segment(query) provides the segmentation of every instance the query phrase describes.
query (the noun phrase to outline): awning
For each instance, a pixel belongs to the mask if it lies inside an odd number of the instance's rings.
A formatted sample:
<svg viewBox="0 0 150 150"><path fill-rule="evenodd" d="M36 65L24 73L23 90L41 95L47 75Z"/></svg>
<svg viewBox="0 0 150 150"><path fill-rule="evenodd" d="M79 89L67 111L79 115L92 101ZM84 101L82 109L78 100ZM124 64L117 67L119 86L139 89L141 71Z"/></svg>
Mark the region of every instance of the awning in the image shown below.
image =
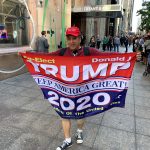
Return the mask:
<svg viewBox="0 0 150 150"><path fill-rule="evenodd" d="M102 5L90 6L76 7L72 8L72 13L77 13L81 15L79 16L87 17L91 17L106 18L106 17L113 18L121 18L123 15L123 13L121 5L117 4L113 4L111 5Z"/></svg>

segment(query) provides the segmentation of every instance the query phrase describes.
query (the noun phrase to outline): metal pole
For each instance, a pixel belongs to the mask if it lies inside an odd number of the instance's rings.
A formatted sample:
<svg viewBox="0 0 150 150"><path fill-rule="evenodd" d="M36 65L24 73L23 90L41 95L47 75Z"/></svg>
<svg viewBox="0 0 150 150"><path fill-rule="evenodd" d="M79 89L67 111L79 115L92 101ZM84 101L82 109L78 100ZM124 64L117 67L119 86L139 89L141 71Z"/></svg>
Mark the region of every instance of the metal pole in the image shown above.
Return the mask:
<svg viewBox="0 0 150 150"><path fill-rule="evenodd" d="M43 14L42 27L42 32L44 29L45 22L46 16L46 12L49 0L45 0L44 10Z"/></svg>
<svg viewBox="0 0 150 150"><path fill-rule="evenodd" d="M65 23L66 9L66 0L64 0L63 10L62 15L62 19L61 17L62 21L62 47L64 48L66 46L65 39Z"/></svg>
<svg viewBox="0 0 150 150"><path fill-rule="evenodd" d="M49 49L51 53L52 49L52 35L51 37L52 33L51 34L52 27L51 29L52 25L52 19L51 21L52 18L50 13L50 45Z"/></svg>
<svg viewBox="0 0 150 150"><path fill-rule="evenodd" d="M56 34L57 36L56 25L56 20L54 20L55 22L55 35L54 33L55 37L55 51L57 48L57 39ZM56 17L56 14L55 15Z"/></svg>

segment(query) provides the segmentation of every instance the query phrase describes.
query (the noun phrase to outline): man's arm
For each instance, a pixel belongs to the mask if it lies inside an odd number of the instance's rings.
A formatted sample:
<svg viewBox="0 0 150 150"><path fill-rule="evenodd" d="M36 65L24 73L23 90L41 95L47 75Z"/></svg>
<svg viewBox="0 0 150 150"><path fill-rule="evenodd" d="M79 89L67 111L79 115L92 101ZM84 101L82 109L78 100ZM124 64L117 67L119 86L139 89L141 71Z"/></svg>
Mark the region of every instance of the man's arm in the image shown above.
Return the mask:
<svg viewBox="0 0 150 150"><path fill-rule="evenodd" d="M59 49L53 52L47 54L49 55L54 56L60 56L60 50L62 49Z"/></svg>

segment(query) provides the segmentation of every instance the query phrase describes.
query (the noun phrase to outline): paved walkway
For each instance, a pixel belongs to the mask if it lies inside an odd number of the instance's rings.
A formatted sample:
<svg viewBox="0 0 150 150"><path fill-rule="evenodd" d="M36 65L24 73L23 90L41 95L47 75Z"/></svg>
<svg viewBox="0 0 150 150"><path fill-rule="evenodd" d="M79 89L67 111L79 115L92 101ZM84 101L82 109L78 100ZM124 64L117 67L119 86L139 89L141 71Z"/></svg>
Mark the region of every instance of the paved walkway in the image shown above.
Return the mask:
<svg viewBox="0 0 150 150"><path fill-rule="evenodd" d="M59 118L50 105L48 101L44 100L42 94L37 86L29 74L30 73L26 73L6 80L0 81L0 150L53 150L62 142L63 138L63 134ZM126 108L113 108L110 110L99 115L87 118L84 133L84 143L81 145L74 144L69 150L150 150L150 75L143 77L142 74L144 70L144 65L137 63L135 67L134 71L129 87L126 100ZM76 127L76 123L77 122L73 121L72 133L75 133Z"/></svg>

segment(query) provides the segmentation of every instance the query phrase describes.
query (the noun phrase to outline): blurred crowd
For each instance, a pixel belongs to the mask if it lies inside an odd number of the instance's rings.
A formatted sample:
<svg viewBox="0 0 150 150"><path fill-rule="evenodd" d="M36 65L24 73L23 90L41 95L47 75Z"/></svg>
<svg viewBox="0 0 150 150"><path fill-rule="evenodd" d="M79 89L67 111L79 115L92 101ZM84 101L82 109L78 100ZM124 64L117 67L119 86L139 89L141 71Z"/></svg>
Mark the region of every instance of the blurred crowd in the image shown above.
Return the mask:
<svg viewBox="0 0 150 150"><path fill-rule="evenodd" d="M150 60L150 54L149 56L150 48L150 33L143 35L131 35L113 36L115 37L108 35L110 36L105 36L102 38L100 38L99 34L96 38L94 35L90 38L90 40L88 44L89 47L92 47L103 50L103 51L118 52L120 47L124 47L124 52L128 52L128 48L132 46L133 53L134 52L139 52L141 57L140 57L139 61L143 62L145 65L148 57ZM84 42L83 42L85 45L85 39L87 38L84 38Z"/></svg>

